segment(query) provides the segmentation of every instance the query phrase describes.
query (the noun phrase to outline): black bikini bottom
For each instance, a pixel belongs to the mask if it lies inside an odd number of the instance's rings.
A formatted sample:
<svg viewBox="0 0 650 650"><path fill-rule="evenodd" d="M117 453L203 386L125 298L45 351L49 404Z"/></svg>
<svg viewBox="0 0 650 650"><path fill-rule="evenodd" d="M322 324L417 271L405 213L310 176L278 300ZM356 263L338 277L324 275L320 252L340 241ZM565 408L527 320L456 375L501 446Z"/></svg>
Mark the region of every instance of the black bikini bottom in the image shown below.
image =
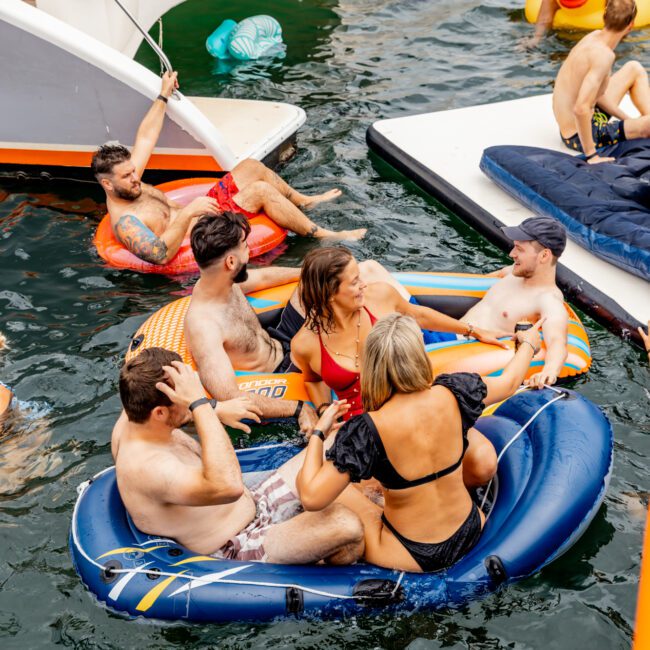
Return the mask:
<svg viewBox="0 0 650 650"><path fill-rule="evenodd" d="M275 373L300 372L298 368L291 362L291 341L293 337L297 333L304 323L305 319L289 302L285 307L282 313L280 322L276 328L269 328L268 332L271 337L277 340L281 343L283 352L283 358L273 372Z"/></svg>
<svg viewBox="0 0 650 650"><path fill-rule="evenodd" d="M467 518L454 534L445 541L437 543L425 543L413 541L403 536L391 525L382 513L382 520L385 525L406 549L424 572L432 572L449 567L469 551L479 540L481 533L481 521L477 505L473 503L472 508Z"/></svg>

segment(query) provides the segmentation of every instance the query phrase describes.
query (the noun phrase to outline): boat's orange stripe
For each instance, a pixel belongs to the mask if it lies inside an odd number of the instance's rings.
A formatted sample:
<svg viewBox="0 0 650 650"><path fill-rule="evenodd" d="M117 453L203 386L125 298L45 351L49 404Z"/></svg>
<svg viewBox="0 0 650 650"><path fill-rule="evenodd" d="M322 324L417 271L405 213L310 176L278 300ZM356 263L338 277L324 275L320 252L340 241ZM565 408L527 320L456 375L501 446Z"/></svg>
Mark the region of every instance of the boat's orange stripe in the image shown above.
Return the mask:
<svg viewBox="0 0 650 650"><path fill-rule="evenodd" d="M77 167L89 167L94 151L66 151L39 149L0 149L0 164L18 164L48 166ZM158 169L219 172L223 170L210 155L195 155L154 153L151 157L147 166L147 170Z"/></svg>

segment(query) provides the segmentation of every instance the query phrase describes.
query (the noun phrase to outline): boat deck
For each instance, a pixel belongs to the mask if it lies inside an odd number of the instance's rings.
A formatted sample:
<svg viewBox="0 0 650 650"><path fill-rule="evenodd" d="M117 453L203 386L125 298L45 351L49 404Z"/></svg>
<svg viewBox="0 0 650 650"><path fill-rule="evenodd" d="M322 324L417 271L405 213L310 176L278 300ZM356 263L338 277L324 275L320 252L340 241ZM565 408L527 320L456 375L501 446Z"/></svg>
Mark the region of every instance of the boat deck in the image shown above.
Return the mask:
<svg viewBox="0 0 650 650"><path fill-rule="evenodd" d="M268 155L277 145L277 133L285 133L285 139L296 131L296 124L302 124L304 120L304 112L294 105L265 101L204 97L187 97L200 110L221 133L225 141L237 159L245 159L263 151L262 157Z"/></svg>

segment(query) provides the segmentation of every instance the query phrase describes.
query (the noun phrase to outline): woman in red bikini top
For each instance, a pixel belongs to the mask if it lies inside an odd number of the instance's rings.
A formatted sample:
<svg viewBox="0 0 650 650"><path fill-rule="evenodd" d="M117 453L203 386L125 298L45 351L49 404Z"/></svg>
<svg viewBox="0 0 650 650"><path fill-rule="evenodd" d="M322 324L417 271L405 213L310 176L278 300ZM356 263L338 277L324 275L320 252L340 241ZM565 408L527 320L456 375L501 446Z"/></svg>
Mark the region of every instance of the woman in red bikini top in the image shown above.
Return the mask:
<svg viewBox="0 0 650 650"><path fill-rule="evenodd" d="M398 312L413 317L421 328L463 334L467 333L469 325L434 310L407 302L393 285L386 282L365 283L362 279L358 263L348 249L341 247L324 247L312 251L305 256L298 293L305 312L305 323L293 339L291 345L292 360L303 373L308 394L320 414L331 401L331 390L335 392L339 399L347 399L350 409L343 417L347 419L363 412L360 389L360 372L364 343L376 320L387 314ZM493 333L474 329L475 335L492 342L489 338Z"/></svg>
<svg viewBox="0 0 650 650"><path fill-rule="evenodd" d="M358 265L350 252L346 248L330 247L313 250L307 255L302 269L299 296L305 309L306 319L304 325L292 341L292 359L304 374L308 392L315 406L324 408L331 400L332 389L340 399L346 399L351 407L345 418L362 412L360 389L360 378L361 352L366 338L377 318L372 312L373 306L366 304L366 291L368 287L361 278Z"/></svg>

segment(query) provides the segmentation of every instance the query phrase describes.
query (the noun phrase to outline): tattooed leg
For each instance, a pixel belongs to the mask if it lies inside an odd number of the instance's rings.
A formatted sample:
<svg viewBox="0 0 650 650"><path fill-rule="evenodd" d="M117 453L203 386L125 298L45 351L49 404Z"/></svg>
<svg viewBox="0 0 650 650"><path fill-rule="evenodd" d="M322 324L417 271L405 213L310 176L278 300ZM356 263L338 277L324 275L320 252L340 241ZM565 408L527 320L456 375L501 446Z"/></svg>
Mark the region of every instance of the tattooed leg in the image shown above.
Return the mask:
<svg viewBox="0 0 650 650"><path fill-rule="evenodd" d="M277 224L300 235L312 236L317 238L340 239L360 239L365 235L366 229L362 229L346 231L335 231L324 229L313 222L273 186L263 181L256 181L238 192L233 198L234 202L243 209L254 213L263 211Z"/></svg>

